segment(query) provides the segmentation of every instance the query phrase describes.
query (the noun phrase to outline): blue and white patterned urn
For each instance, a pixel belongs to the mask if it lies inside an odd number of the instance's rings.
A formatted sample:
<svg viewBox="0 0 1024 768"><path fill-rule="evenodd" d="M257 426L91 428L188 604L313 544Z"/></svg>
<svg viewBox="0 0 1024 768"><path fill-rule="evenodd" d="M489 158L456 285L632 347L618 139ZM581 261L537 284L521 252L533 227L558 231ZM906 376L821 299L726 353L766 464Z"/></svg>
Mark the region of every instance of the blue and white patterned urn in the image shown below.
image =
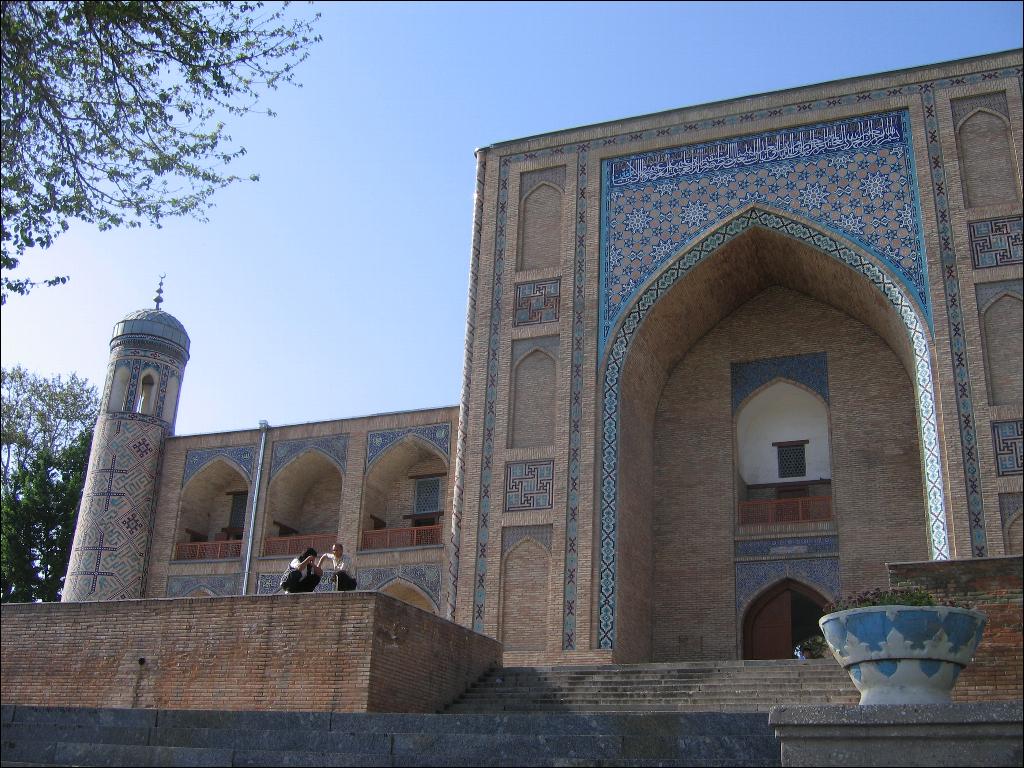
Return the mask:
<svg viewBox="0 0 1024 768"><path fill-rule="evenodd" d="M987 619L986 615L976 611L950 607L890 605L856 608L825 615L818 621L835 659L847 670L861 694L860 705L881 704L949 703L952 689L961 671L971 660L981 640Z"/></svg>

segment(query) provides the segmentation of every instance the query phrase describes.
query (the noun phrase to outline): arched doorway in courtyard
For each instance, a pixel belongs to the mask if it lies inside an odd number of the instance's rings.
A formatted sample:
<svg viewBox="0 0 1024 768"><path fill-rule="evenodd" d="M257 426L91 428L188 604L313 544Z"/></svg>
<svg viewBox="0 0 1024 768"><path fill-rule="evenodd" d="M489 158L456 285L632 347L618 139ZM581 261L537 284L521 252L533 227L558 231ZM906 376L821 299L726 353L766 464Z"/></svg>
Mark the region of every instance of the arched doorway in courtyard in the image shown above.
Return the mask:
<svg viewBox="0 0 1024 768"><path fill-rule="evenodd" d="M823 608L829 601L816 591L792 579L784 579L763 592L746 611L743 626L743 659L782 659L793 658L796 645L820 632L817 621L823 614Z"/></svg>

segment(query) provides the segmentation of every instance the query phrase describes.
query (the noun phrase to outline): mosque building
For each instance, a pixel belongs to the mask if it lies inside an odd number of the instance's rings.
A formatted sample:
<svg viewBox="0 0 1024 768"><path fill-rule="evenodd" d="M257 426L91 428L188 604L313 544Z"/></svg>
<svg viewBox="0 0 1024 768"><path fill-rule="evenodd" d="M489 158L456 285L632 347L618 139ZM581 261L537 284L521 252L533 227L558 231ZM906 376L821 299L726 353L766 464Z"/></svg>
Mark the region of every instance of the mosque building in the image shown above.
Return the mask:
<svg viewBox="0 0 1024 768"><path fill-rule="evenodd" d="M463 383L457 406L213 434L175 436L173 424L192 342L181 322L159 307L132 312L114 326L107 377L63 598L78 601L273 593L292 556L311 546L322 552L338 540L353 557L360 589L381 591L502 641L506 665L784 658L815 628L824 605L842 594L888 585L886 563L991 557L1022 553L1022 86L1021 50L685 108L505 142L478 149Z"/></svg>

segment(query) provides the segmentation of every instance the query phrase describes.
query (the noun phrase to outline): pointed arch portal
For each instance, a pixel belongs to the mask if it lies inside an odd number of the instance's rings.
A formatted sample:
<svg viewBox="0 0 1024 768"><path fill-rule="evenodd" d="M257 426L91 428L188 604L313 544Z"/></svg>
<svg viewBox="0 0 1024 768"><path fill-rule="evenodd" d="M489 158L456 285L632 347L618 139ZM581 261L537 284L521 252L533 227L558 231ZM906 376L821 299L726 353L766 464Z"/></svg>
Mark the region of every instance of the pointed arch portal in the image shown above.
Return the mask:
<svg viewBox="0 0 1024 768"><path fill-rule="evenodd" d="M659 360L666 376L688 348L735 308L772 285L783 285L841 310L876 332L897 356L912 382L921 460L928 547L932 559L949 559L949 548L928 325L924 315L908 295L901 281L867 252L794 216L750 206L675 256L636 293L610 333L604 354L602 385L602 424L600 496L596 609L598 648L615 649L617 611L636 612L635 600L618 601L618 530L623 462L631 453L620 454L620 441L631 439L623 436L623 412L638 408L620 392L631 354L653 354L653 339L660 333L673 337L679 354L673 361ZM689 292L690 301L663 301L677 286ZM652 390L665 381L647 383Z"/></svg>

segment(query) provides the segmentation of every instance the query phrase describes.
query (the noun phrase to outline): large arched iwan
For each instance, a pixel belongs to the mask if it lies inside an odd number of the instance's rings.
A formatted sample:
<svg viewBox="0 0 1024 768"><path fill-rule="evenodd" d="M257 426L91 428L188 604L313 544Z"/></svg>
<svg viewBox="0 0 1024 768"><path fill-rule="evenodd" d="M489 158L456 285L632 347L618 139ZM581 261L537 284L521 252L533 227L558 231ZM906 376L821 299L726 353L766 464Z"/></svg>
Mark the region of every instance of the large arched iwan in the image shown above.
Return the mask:
<svg viewBox="0 0 1024 768"><path fill-rule="evenodd" d="M842 274L847 282L867 287L861 292L873 296L872 303L884 306L884 328L868 323L898 353L913 383L925 495L926 523L930 557L937 560L950 558L929 331L920 309L912 302L902 284L870 254L791 215L750 206L678 254L638 292L611 335L604 355L602 377L600 516L597 527L596 608L597 646L603 649L616 648L618 542L620 463L620 406L624 403L620 389L631 350L641 333L641 327L665 296L703 265L717 264L737 281L747 280L743 254L744 241L757 234L772 241L776 258L782 258L779 244L790 244L790 264L814 259L816 269L824 268ZM806 268L803 283L791 286L842 308L842 292L818 279L815 272ZM713 258L724 252L731 254L729 259ZM724 316L708 321L708 329Z"/></svg>

